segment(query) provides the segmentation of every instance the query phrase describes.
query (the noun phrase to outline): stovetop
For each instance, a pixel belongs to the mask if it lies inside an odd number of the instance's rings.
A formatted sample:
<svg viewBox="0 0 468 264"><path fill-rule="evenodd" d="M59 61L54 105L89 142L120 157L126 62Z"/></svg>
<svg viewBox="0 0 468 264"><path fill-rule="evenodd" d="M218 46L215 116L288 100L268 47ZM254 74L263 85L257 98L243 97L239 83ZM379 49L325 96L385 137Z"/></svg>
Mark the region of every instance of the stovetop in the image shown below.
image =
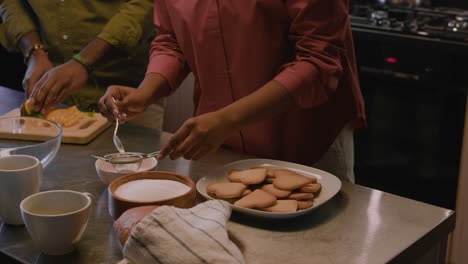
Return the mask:
<svg viewBox="0 0 468 264"><path fill-rule="evenodd" d="M404 34L416 35L447 40L452 40L468 42L468 10L441 7L437 8L399 8L383 6L359 5L354 5L350 13L352 27L366 28L392 32L398 32Z"/></svg>

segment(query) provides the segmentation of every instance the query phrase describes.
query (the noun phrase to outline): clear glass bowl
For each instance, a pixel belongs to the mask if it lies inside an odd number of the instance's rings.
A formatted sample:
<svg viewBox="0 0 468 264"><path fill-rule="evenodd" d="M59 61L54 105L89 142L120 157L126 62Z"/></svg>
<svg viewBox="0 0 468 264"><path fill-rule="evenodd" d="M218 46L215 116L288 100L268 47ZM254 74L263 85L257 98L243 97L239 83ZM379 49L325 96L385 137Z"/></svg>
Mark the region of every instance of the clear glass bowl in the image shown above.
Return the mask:
<svg viewBox="0 0 468 264"><path fill-rule="evenodd" d="M55 157L60 147L62 135L62 127L56 123L48 120L32 117L7 117L3 118L0 118L0 157L11 155L29 155L34 156L40 160L43 167L45 168Z"/></svg>

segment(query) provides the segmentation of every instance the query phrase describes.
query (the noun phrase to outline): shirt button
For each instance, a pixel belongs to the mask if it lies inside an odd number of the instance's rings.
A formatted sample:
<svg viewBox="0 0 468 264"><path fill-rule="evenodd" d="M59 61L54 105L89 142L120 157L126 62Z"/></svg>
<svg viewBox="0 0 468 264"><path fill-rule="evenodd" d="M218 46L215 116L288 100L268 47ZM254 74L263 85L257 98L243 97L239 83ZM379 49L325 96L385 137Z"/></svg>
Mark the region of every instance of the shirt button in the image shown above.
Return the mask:
<svg viewBox="0 0 468 264"><path fill-rule="evenodd" d="M65 40L69 39L68 38L68 34L67 36L66 34L61 37Z"/></svg>

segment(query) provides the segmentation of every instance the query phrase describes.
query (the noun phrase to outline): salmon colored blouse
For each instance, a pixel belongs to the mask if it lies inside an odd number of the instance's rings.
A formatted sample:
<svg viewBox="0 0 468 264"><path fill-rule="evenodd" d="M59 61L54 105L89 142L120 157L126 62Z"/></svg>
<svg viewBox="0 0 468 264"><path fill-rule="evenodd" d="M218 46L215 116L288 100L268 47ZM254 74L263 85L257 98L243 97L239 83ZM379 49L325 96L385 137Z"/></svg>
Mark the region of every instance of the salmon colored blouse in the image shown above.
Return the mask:
<svg viewBox="0 0 468 264"><path fill-rule="evenodd" d="M324 154L342 128L352 121L356 128L365 126L364 105L358 82L347 0L155 0L155 24L159 29L159 35L153 40L147 73L160 73L168 80L172 90L177 88L189 72L193 72L196 80L194 94L195 114L199 115L220 109L253 92L271 80L276 80L286 88L296 100L297 107L289 112L244 128L228 139L224 145L237 151L249 153L260 157L283 160L311 165Z"/></svg>

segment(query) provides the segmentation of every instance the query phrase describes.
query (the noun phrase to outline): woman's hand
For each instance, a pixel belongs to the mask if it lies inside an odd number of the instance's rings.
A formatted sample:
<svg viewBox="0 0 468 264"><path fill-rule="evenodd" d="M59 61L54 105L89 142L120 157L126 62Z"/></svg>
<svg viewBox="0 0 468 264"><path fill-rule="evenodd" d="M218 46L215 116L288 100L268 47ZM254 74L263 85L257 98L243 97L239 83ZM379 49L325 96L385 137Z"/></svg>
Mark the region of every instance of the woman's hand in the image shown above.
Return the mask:
<svg viewBox="0 0 468 264"><path fill-rule="evenodd" d="M86 84L89 76L86 68L75 60L70 60L69 62L55 67L46 72L35 85L31 97L35 106L35 110L45 114L55 108L68 96L76 92Z"/></svg>
<svg viewBox="0 0 468 264"><path fill-rule="evenodd" d="M115 118L118 117L120 121L124 122L132 119L142 114L151 103L150 96L146 91L137 89L133 87L113 85L109 86L105 94L99 101L98 105L102 115L107 118L111 122L115 122Z"/></svg>
<svg viewBox="0 0 468 264"><path fill-rule="evenodd" d="M26 72L23 79L22 84L23 88L26 93L26 97L29 98L36 84L45 73L54 67L48 58L47 52L41 49L39 49L34 51L28 61Z"/></svg>
<svg viewBox="0 0 468 264"><path fill-rule="evenodd" d="M158 99L168 95L170 90L168 82L161 74L151 73L146 75L144 79L137 89L132 87L115 85L109 86L104 96L99 101L99 107L101 114L107 118L111 122L115 122L115 118L118 117L120 121L125 122L126 120L130 120L142 114L150 104L158 100Z"/></svg>
<svg viewBox="0 0 468 264"><path fill-rule="evenodd" d="M177 159L181 157L191 160L197 160L207 154L216 150L225 140L229 136L238 129L234 123L230 119L223 115L223 111L215 111L217 112L212 112L188 119L182 126L163 147L157 159L162 159L166 156L169 155L171 159Z"/></svg>

